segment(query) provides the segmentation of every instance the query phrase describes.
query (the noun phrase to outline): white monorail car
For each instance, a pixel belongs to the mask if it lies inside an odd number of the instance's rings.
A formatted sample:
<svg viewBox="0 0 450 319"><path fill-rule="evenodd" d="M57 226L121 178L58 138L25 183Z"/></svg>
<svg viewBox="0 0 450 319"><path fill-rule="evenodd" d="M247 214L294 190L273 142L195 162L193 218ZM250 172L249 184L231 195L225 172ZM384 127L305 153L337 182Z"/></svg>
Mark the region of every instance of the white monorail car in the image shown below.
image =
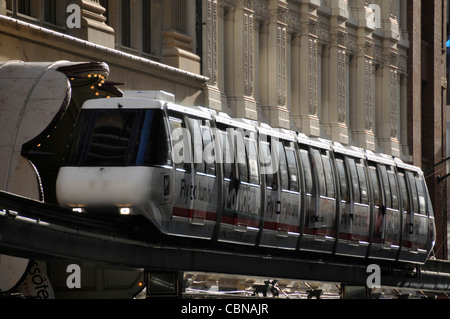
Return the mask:
<svg viewBox="0 0 450 319"><path fill-rule="evenodd" d="M79 212L110 214L141 214L151 221L161 233L255 246L317 252L347 256L417 263L424 263L432 250L435 240L435 227L432 206L421 170L392 157L305 136L288 130L274 129L267 125L244 119L233 119L226 115L205 108L180 106L173 103L173 96L162 92L126 92L122 98L89 100L83 106L64 165L59 172L56 189L59 204Z"/></svg>

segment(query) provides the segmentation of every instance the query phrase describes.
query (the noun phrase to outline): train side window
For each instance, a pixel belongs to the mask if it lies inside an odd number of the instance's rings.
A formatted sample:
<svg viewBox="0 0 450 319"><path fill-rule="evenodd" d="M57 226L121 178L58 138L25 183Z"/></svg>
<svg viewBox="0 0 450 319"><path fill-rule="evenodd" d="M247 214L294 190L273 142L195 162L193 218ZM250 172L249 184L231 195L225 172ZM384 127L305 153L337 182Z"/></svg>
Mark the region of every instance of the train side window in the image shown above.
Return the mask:
<svg viewBox="0 0 450 319"><path fill-rule="evenodd" d="M426 194L424 186L424 183L422 178L416 175L415 180L416 178L417 192L418 190L419 208L419 214L424 215L426 215Z"/></svg>
<svg viewBox="0 0 450 319"><path fill-rule="evenodd" d="M287 159L289 174L290 190L293 191L298 192L300 187L299 188L298 172L298 168L295 150L292 146L286 146L285 150Z"/></svg>
<svg viewBox="0 0 450 319"><path fill-rule="evenodd" d="M360 187L361 201L360 203L364 204L368 204L369 202L368 189L367 179L367 175L364 163L365 162L361 159L357 159L357 168L359 184Z"/></svg>
<svg viewBox="0 0 450 319"><path fill-rule="evenodd" d="M322 159L324 171L325 183L326 183L327 195L330 198L335 198L335 187L333 170L331 165L331 161L329 152L328 151L322 154Z"/></svg>
<svg viewBox="0 0 450 319"><path fill-rule="evenodd" d="M322 158L319 150L317 149L311 149L314 166L316 169L317 176L319 187L319 194L322 196L327 196L326 190L327 190L325 178L324 168L323 167Z"/></svg>
<svg viewBox="0 0 450 319"><path fill-rule="evenodd" d="M380 170L382 182L382 186L384 190L385 198L385 206L388 207L392 207L392 202L390 184L388 179L388 175L387 171L386 166L382 165L380 165Z"/></svg>
<svg viewBox="0 0 450 319"><path fill-rule="evenodd" d="M136 165L172 165L171 158L172 158L171 153L170 140L167 126L165 120L164 114L162 110L146 110L142 127L139 147L136 158Z"/></svg>
<svg viewBox="0 0 450 319"><path fill-rule="evenodd" d="M194 158L194 168L196 172L205 173L205 167L203 159L203 143L202 134L200 126L198 119L188 118L189 128L190 129L192 145Z"/></svg>
<svg viewBox="0 0 450 319"><path fill-rule="evenodd" d="M356 164L354 158L348 157L349 170L351 179L351 183L353 188L353 198L354 202L361 203L360 189L359 184L358 174Z"/></svg>
<svg viewBox="0 0 450 319"><path fill-rule="evenodd" d="M278 187L278 183L277 176L275 168L275 165L279 165L274 155L271 150L271 146L268 142L264 141L261 141L260 143L262 158L266 161L263 166L265 170L264 173L265 174L266 186L273 189L277 189Z"/></svg>
<svg viewBox="0 0 450 319"><path fill-rule="evenodd" d="M234 148L234 152L236 156L236 161L238 165L239 180L243 182L248 182L248 171L246 151L244 136L244 134L240 129L239 131L238 129L234 131L233 136Z"/></svg>
<svg viewBox="0 0 450 319"><path fill-rule="evenodd" d="M401 195L402 209L403 211L410 212L409 197L406 181L405 176L403 172L399 172L398 174L399 186Z"/></svg>
<svg viewBox="0 0 450 319"><path fill-rule="evenodd" d="M230 145L227 129L220 129L219 133L220 137L220 142L222 150L222 159L224 175L224 178L229 179L235 179L234 172L234 166L232 165L234 161L233 151Z"/></svg>
<svg viewBox="0 0 450 319"><path fill-rule="evenodd" d="M302 163L303 170L305 181L305 191L309 194L314 194L315 189L314 188L314 183L309 155L307 150L301 149L300 151L300 155Z"/></svg>
<svg viewBox="0 0 450 319"><path fill-rule="evenodd" d="M281 183L281 187L286 190L289 189L289 182L288 167L285 153L283 145L281 141L276 141L277 147L277 153L279 160L279 168Z"/></svg>
<svg viewBox="0 0 450 319"><path fill-rule="evenodd" d="M182 118L174 116L170 116L169 119L170 128L172 136L172 147L173 151L172 155L174 164L177 169L181 169L190 172L191 168L191 139L190 132L186 128L185 124Z"/></svg>
<svg viewBox="0 0 450 319"><path fill-rule="evenodd" d="M257 154L257 146L254 137L250 136L245 138L246 147L247 149L248 159L249 181L250 183L255 184L259 184L259 172Z"/></svg>
<svg viewBox="0 0 450 319"><path fill-rule="evenodd" d="M398 185L396 180L394 171L393 167L389 167L388 172L389 183L391 188L392 204L391 208L395 209L399 209L398 190Z"/></svg>
<svg viewBox="0 0 450 319"><path fill-rule="evenodd" d="M340 189L341 195L341 200L348 202L350 202L350 198L348 182L348 178L343 159L337 157L336 161L337 171L339 178Z"/></svg>
<svg viewBox="0 0 450 319"><path fill-rule="evenodd" d="M209 126L203 125L201 127L204 150L203 149L204 154L205 166L206 170L206 174L212 175L216 175L216 156L215 152L214 141L211 129ZM202 123L205 124L210 124L208 123Z"/></svg>
<svg viewBox="0 0 450 319"><path fill-rule="evenodd" d="M419 208L418 205L418 197L417 188L415 180L415 178L412 172L406 172L406 175L409 185L411 197L412 207L411 206L411 211L415 213L418 213Z"/></svg>
<svg viewBox="0 0 450 319"><path fill-rule="evenodd" d="M380 184L379 179L377 172L377 168L374 166L370 165L369 167L369 171L370 183L372 187L373 202L375 206L381 206L382 202L381 201Z"/></svg>

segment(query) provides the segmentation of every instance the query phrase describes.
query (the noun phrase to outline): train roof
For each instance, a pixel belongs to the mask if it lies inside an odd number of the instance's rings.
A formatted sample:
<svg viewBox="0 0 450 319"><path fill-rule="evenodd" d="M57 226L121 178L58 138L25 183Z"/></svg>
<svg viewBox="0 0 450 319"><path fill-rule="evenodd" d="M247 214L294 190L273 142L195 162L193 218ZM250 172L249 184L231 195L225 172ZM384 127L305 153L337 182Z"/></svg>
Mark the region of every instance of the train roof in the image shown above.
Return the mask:
<svg viewBox="0 0 450 319"><path fill-rule="evenodd" d="M174 103L175 99L174 95L170 93L162 91L145 91L125 91L122 97L106 99L95 99L86 101L83 106L83 109L113 109L117 107L127 109L165 109L175 111L207 119L213 119L218 123L255 132L257 131L261 134L275 137L286 140L299 142L299 144L311 146L334 151L334 152L350 156L367 159L369 161L395 166L420 173L423 173L421 168L405 163L400 159L387 154L377 153L357 147L351 146L345 146L340 143L320 138L312 138L302 133L298 133L291 130L280 128L274 128L267 124L254 120L239 118L232 118L226 113L199 106L184 106Z"/></svg>
<svg viewBox="0 0 450 319"><path fill-rule="evenodd" d="M312 146L328 150L332 150L332 148L331 143L327 142L323 139L313 138L311 138L306 135L302 133L298 133L300 134L297 134L297 142L304 145Z"/></svg>
<svg viewBox="0 0 450 319"><path fill-rule="evenodd" d="M397 167L412 171L415 171L419 173L419 174L423 174L423 172L421 168L416 166L414 166L410 164L404 163L401 159L396 157L395 159L394 157L395 164L396 162Z"/></svg>
<svg viewBox="0 0 450 319"><path fill-rule="evenodd" d="M365 158L365 151L361 148L356 147L352 146L345 146L340 143L334 141L333 145L333 149L335 153L339 153L342 154L359 158Z"/></svg>
<svg viewBox="0 0 450 319"><path fill-rule="evenodd" d="M114 109L118 108L125 109L163 109L165 102L161 101L144 98L136 97L117 97L119 98L101 99L94 99L86 101L83 105L82 109Z"/></svg>

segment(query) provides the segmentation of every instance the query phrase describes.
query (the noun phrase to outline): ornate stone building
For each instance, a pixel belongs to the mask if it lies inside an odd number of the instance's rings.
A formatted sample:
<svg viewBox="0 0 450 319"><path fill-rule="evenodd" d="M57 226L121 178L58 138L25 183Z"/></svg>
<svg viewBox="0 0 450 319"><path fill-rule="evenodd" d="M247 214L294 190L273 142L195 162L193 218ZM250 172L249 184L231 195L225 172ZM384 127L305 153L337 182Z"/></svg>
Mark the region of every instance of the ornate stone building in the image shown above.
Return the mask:
<svg viewBox="0 0 450 319"><path fill-rule="evenodd" d="M122 89L160 89L174 93L178 103L201 105L224 111L233 116L257 119L276 127L290 128L306 134L401 157L405 161L428 168L445 156L445 117L443 95L446 88L445 73L445 23L446 1L392 0L126 0L0 0L0 62L12 59L28 61L51 61L64 59L75 61L98 60L107 62L111 69L110 80L124 83ZM81 28L69 28L66 22L72 12L66 10L69 4L77 4L81 9ZM431 185L438 217L446 206L440 201L443 190L432 179Z"/></svg>

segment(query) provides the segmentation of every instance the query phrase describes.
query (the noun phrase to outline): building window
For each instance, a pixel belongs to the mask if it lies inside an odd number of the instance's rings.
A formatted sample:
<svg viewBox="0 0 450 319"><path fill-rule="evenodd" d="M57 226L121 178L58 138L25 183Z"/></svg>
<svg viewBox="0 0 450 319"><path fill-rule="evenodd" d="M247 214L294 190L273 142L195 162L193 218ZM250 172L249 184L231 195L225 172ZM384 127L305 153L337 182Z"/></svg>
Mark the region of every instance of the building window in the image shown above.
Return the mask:
<svg viewBox="0 0 450 319"><path fill-rule="evenodd" d="M131 47L131 5L130 1L126 0L122 0L121 3L121 44L126 47Z"/></svg>
<svg viewBox="0 0 450 319"><path fill-rule="evenodd" d="M105 23L108 25L109 25L109 1L107 0L100 0L99 2L102 7L106 10L104 14L103 15L106 19Z"/></svg>
<svg viewBox="0 0 450 319"><path fill-rule="evenodd" d="M152 38L151 33L152 27L151 4L151 0L142 0L142 51L146 53L151 54L152 52Z"/></svg>
<svg viewBox="0 0 450 319"><path fill-rule="evenodd" d="M17 12L24 15L31 16L31 5L30 1L32 0L18 0L17 3Z"/></svg>
<svg viewBox="0 0 450 319"><path fill-rule="evenodd" d="M186 33L187 32L186 27L186 16L187 10L186 1L184 0L172 0L171 3L171 16L172 28L177 31L182 33Z"/></svg>
<svg viewBox="0 0 450 319"><path fill-rule="evenodd" d="M66 16L66 8L67 4L66 1L46 0L7 0L6 4L7 14L15 18L18 18L48 28L55 28L59 30L65 28Z"/></svg>
<svg viewBox="0 0 450 319"><path fill-rule="evenodd" d="M45 15L44 20L49 23L57 25L56 17L57 16L56 11L56 0L45 0L44 3L44 13Z"/></svg>
<svg viewBox="0 0 450 319"><path fill-rule="evenodd" d="M117 49L156 60L160 60L162 52L163 32L163 26L166 18L165 9L167 10L168 2L161 0L123 0L119 1L113 1L102 3L103 7L108 10L106 14L108 17L108 25L116 30L115 36Z"/></svg>

